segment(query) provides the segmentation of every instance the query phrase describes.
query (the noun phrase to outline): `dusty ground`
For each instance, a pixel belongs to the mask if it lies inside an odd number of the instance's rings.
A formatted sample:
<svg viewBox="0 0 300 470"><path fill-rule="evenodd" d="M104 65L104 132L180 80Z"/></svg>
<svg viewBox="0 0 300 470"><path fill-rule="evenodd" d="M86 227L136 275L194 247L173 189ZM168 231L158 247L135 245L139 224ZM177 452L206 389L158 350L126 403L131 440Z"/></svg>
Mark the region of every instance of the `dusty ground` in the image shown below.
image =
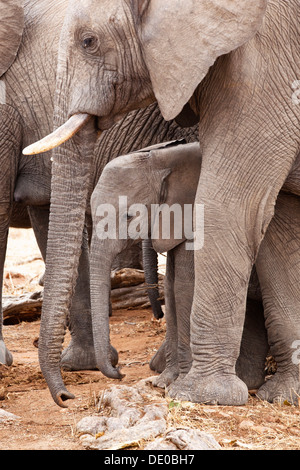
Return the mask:
<svg viewBox="0 0 300 470"><path fill-rule="evenodd" d="M60 409L52 400L39 369L37 351L33 341L39 336L39 321L10 326L6 324L4 331L6 343L14 356L14 365L10 368L0 367L0 408L19 416L20 420L0 424L0 450L78 450L82 448L75 431L75 425L81 418L97 412L98 401L102 390L116 384L116 382L105 378L98 372L64 373L64 379L68 389L75 394L76 399L69 402L68 409ZM169 402L169 426L187 426L197 428L212 434L224 449L262 449L269 450L278 449L300 450L300 412L298 408L286 405L282 406L263 403L251 395L247 405L242 407L217 407ZM149 361L163 340L165 328L164 322L153 321L150 310L132 311L115 311L111 320L111 333L112 341L119 351L122 370L126 375L123 384L133 384L139 379L153 375L149 369ZM6 266L5 295L15 295L38 289L37 281L44 268L31 231L11 230Z"/></svg>

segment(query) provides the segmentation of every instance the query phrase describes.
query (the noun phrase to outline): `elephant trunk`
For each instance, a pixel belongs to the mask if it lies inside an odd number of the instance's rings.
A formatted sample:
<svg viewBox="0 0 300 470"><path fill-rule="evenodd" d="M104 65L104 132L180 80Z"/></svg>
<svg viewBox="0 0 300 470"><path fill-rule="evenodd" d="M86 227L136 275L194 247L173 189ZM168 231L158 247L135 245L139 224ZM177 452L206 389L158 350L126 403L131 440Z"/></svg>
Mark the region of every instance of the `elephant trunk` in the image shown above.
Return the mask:
<svg viewBox="0 0 300 470"><path fill-rule="evenodd" d="M111 246L107 247L105 242L99 243L96 233L94 232L91 245L90 257L91 287L91 297L92 315L93 333L96 363L98 368L107 377L115 379L120 379L124 376L120 373L119 369L113 366L111 357L112 349L110 342L109 317L110 311L111 275L111 269L115 256L122 250L113 250Z"/></svg>
<svg viewBox="0 0 300 470"><path fill-rule="evenodd" d="M159 297L160 297L158 286L158 271L157 252L153 249L151 238L143 240L143 264L145 276L145 280L147 285L147 290L154 317L158 319L162 318L164 315Z"/></svg>
<svg viewBox="0 0 300 470"><path fill-rule="evenodd" d="M61 351L71 303L78 274L78 267L82 244L87 202L89 191L91 166L95 133L94 124L92 120L81 132L79 137L85 144L83 148L78 145L75 137L61 147L53 154L51 200L48 238L46 259L47 259L44 283L44 294L39 343L39 358L41 369L54 401L60 406L65 407L64 401L74 397L64 386L60 369Z"/></svg>

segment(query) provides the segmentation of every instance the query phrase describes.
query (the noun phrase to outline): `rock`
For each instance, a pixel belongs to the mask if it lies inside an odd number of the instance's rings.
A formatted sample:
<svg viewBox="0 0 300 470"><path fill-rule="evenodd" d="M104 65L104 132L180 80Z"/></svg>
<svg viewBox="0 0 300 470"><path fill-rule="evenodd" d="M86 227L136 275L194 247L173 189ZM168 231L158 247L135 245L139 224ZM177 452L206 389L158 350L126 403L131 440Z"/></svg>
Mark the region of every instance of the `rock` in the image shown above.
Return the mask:
<svg viewBox="0 0 300 470"><path fill-rule="evenodd" d="M20 417L13 414L2 409L0 409L0 423L2 423L14 421L20 419Z"/></svg>
<svg viewBox="0 0 300 470"><path fill-rule="evenodd" d="M253 421L249 420L243 420L239 425L239 429L244 430L248 430L254 427L254 425Z"/></svg>
<svg viewBox="0 0 300 470"><path fill-rule="evenodd" d="M84 446L89 449L100 450L117 450L131 446L143 440L153 439L166 431L166 419L168 412L167 403L160 403L150 404L141 394L137 388L125 386L115 386L105 393L102 399L102 404L107 407L111 407L111 416L107 417L86 417L77 424L76 429Z"/></svg>
<svg viewBox="0 0 300 470"><path fill-rule="evenodd" d="M102 417L94 416L84 417L78 424L77 422L76 430L78 435L83 435L88 434L94 436L96 436L102 433L106 430L106 418Z"/></svg>
<svg viewBox="0 0 300 470"><path fill-rule="evenodd" d="M152 441L147 444L144 450L221 450L220 446L212 435L194 429L182 428L167 430L167 420L169 409L167 400L147 386L147 380L142 380L132 387L126 386L115 386L105 392L101 398L101 406L111 409L109 415L101 416L91 416L83 418L76 426L76 432L85 448L95 450L117 450L139 445L144 441Z"/></svg>
<svg viewBox="0 0 300 470"><path fill-rule="evenodd" d="M186 428L180 429L174 429L167 432L163 438L158 438L156 439L145 447L145 450L214 450L220 450L221 447L212 435L198 430Z"/></svg>

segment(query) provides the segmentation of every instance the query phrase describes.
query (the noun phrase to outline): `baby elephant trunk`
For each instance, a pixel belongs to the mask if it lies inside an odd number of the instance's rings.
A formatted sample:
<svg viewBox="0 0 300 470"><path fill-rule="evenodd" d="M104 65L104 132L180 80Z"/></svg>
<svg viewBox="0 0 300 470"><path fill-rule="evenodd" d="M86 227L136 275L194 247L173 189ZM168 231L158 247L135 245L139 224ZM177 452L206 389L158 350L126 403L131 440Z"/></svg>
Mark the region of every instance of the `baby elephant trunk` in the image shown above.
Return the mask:
<svg viewBox="0 0 300 470"><path fill-rule="evenodd" d="M92 313L93 333L96 362L98 369L106 376L115 379L121 379L125 376L120 373L119 369L113 366L112 361L112 348L110 342L109 318L110 310L111 276L111 267L115 257L118 253L108 247L94 235L91 244L90 258L91 280L90 284L91 288L91 299Z"/></svg>

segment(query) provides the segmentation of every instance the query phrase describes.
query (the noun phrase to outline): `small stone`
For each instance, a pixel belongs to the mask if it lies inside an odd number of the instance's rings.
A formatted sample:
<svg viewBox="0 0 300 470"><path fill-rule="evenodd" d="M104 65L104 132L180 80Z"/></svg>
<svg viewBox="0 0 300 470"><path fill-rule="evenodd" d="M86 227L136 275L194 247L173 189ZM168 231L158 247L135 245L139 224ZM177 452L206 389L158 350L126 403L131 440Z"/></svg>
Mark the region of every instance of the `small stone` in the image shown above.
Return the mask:
<svg viewBox="0 0 300 470"><path fill-rule="evenodd" d="M186 428L187 429L175 429L168 432L166 434L163 438L159 438L148 444L145 448L145 450L220 450L221 447L212 435L198 430Z"/></svg>
<svg viewBox="0 0 300 470"><path fill-rule="evenodd" d="M251 420L243 420L239 425L239 429L242 430L248 430L252 428L253 428L254 424Z"/></svg>
<svg viewBox="0 0 300 470"><path fill-rule="evenodd" d="M20 417L13 414L2 409L0 409L0 421L1 423L6 422L14 421L20 419Z"/></svg>
<svg viewBox="0 0 300 470"><path fill-rule="evenodd" d="M104 417L90 416L84 418L77 423L76 427L76 431L79 435L86 434L94 436L98 435L106 430L106 418Z"/></svg>

